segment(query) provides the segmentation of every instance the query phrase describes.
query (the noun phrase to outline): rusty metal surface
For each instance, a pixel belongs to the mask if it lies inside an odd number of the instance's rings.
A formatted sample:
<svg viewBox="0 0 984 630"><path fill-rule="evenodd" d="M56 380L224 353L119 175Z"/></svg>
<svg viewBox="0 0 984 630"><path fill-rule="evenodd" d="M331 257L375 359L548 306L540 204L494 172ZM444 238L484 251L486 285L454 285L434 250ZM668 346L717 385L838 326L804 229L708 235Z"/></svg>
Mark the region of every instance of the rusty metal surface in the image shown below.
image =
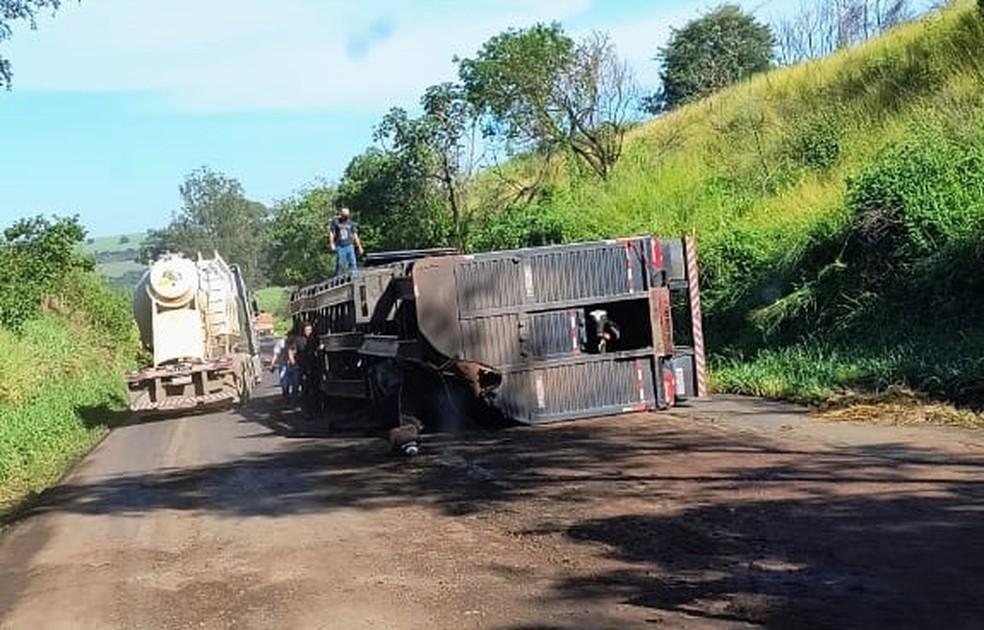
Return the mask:
<svg viewBox="0 0 984 630"><path fill-rule="evenodd" d="M184 397L170 397L154 402L149 396L133 400L130 407L133 412L159 411L171 411L186 410L238 400L238 394L233 391L224 391L200 396Z"/></svg>

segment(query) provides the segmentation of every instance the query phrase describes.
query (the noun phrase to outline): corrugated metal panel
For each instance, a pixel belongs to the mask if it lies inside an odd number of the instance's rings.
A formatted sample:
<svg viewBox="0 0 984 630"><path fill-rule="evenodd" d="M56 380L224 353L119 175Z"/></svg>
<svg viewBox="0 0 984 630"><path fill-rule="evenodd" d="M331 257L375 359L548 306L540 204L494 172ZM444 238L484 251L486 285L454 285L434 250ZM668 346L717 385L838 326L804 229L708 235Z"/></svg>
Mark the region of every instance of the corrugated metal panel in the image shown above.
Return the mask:
<svg viewBox="0 0 984 630"><path fill-rule="evenodd" d="M583 340L583 317L579 311L565 310L540 313L525 316L517 313L460 320L463 345L463 359L501 368L519 365L537 360L580 353Z"/></svg>
<svg viewBox="0 0 984 630"><path fill-rule="evenodd" d="M537 300L541 303L547 303L594 298L599 296L622 294L630 292L628 265L625 250L615 245L597 248L578 250L550 255L533 257L531 264L534 270L534 278Z"/></svg>
<svg viewBox="0 0 984 630"><path fill-rule="evenodd" d="M505 415L523 422L535 424L571 418L617 413L632 409L651 408L656 405L656 392L654 387L652 359L596 361L539 368L506 374L493 404Z"/></svg>
<svg viewBox="0 0 984 630"><path fill-rule="evenodd" d="M499 258L486 258L464 259L456 266L455 275L458 303L461 315L465 316L491 309L518 306L524 302L521 266L513 256L504 256Z"/></svg>
<svg viewBox="0 0 984 630"><path fill-rule="evenodd" d="M527 353L530 358L539 359L580 353L584 335L583 318L580 311L572 310L554 311L532 315L529 320L527 338Z"/></svg>
<svg viewBox="0 0 984 630"><path fill-rule="evenodd" d="M461 330L464 359L491 366L511 365L522 361L519 318L518 314L513 313L505 315L461 320Z"/></svg>
<svg viewBox="0 0 984 630"><path fill-rule="evenodd" d="M658 241L662 251L662 266L666 273L668 281L679 282L686 281L686 265L682 240L676 239L674 240L668 240Z"/></svg>
<svg viewBox="0 0 984 630"><path fill-rule="evenodd" d="M634 239L623 241L564 247L538 248L516 252L486 254L459 259L455 274L459 307L462 317L475 316L485 312L522 306L529 310L565 303L629 295L645 291L649 285L648 276L645 272L645 249L648 239Z"/></svg>

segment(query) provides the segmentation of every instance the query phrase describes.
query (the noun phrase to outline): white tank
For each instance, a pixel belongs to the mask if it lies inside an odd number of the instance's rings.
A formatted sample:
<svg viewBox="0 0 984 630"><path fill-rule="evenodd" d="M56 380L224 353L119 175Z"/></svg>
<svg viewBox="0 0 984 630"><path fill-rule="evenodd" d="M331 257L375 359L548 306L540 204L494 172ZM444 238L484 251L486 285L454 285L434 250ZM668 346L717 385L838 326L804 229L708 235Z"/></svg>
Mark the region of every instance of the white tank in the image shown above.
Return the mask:
<svg viewBox="0 0 984 630"><path fill-rule="evenodd" d="M151 265L136 288L133 300L133 310L144 346L153 352L155 366L176 361L198 362L223 356L232 352L241 339L242 327L238 305L238 290L233 273L223 259L217 254L212 258L193 261L179 254L165 254Z"/></svg>

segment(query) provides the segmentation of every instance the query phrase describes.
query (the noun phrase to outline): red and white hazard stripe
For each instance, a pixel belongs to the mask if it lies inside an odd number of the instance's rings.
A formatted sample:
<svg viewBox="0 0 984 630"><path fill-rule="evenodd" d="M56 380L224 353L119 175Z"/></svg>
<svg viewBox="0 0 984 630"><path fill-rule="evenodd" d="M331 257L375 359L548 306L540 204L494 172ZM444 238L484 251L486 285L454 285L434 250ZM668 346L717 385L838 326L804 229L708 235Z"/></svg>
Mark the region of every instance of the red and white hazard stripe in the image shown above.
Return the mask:
<svg viewBox="0 0 984 630"><path fill-rule="evenodd" d="M631 241L624 241L626 260L626 273L629 293L635 293L635 282L632 263L632 245Z"/></svg>
<svg viewBox="0 0 984 630"><path fill-rule="evenodd" d="M685 239L684 248L686 263L689 297L691 316L697 387L697 396L702 397L707 395L705 347L702 325L702 320L696 240L692 235Z"/></svg>
<svg viewBox="0 0 984 630"><path fill-rule="evenodd" d="M657 239L651 237L650 241L651 253L651 264L652 268L655 273L662 271L664 264L662 251L662 247Z"/></svg>

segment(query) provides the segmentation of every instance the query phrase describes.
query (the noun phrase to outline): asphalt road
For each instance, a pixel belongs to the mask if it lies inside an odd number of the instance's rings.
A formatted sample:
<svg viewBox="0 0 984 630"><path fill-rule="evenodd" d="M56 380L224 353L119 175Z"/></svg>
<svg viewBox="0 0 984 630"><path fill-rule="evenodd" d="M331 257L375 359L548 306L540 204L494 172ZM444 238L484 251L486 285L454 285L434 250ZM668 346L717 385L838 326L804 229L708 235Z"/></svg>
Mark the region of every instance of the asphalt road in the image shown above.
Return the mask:
<svg viewBox="0 0 984 630"><path fill-rule="evenodd" d="M425 455L412 462L390 458L381 439L329 435L265 399L245 413L220 413L130 425L114 431L60 486L46 495L0 538L0 628L622 628L645 627L984 627L984 435L961 431L823 424L785 406L730 399L669 415L640 415L551 426L431 437Z"/></svg>

